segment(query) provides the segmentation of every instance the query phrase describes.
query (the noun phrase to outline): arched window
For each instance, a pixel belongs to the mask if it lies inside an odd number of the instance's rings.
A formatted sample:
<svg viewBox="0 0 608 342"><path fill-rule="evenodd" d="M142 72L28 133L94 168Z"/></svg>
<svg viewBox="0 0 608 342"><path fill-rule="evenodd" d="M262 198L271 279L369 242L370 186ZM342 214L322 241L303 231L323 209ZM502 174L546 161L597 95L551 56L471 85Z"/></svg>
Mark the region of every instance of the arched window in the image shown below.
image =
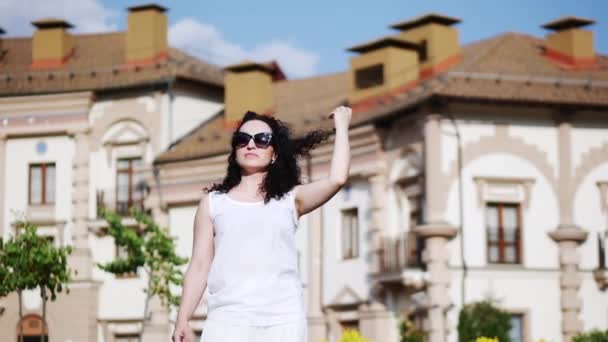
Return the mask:
<svg viewBox="0 0 608 342"><path fill-rule="evenodd" d="M37 342L41 340L41 336L43 329L42 318L38 315L34 314L30 314L23 317L20 323L17 327L17 342L19 339L21 332L23 336L23 342ZM48 322L44 330L45 337L45 341L49 342Z"/></svg>
<svg viewBox="0 0 608 342"><path fill-rule="evenodd" d="M124 216L129 216L131 207L143 210L143 201L147 191L141 170L149 156L149 135L145 127L138 122L131 120L123 120L113 124L107 129L102 138L102 145L106 151L108 171L114 170L115 175L113 180L109 178L102 181L103 185L97 189L97 209L106 208Z"/></svg>

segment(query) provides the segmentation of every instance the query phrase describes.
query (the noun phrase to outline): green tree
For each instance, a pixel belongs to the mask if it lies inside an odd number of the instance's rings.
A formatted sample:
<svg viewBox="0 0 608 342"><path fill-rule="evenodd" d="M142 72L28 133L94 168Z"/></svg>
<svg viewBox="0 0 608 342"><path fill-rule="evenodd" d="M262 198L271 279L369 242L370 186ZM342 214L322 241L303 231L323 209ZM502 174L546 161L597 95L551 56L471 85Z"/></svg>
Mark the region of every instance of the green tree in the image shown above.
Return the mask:
<svg viewBox="0 0 608 342"><path fill-rule="evenodd" d="M459 341L464 342L469 342L474 341L479 337L497 338L501 342L509 342L510 338L511 320L510 314L497 308L488 300L480 302L472 303L464 306L459 315L458 327Z"/></svg>
<svg viewBox="0 0 608 342"><path fill-rule="evenodd" d="M101 210L100 213L109 225L108 234L114 238L117 248L123 248L126 252L126 257L116 259L110 262L97 265L101 270L117 275L122 275L130 273L136 273L141 267L145 271L148 281L147 286L144 290L146 294L146 298L144 310L144 320L148 319L148 310L150 299L157 295L163 306L168 309L172 306L179 306L181 296L171 293L171 286L182 286L183 274L180 267L188 262L187 258L177 256L174 239L169 235L168 230L157 225L149 215L137 210L132 210L132 214L139 225L140 230L135 230L124 225L121 216L108 210Z"/></svg>
<svg viewBox="0 0 608 342"><path fill-rule="evenodd" d="M608 342L608 330L603 331L596 329L586 333L581 333L573 337L573 342Z"/></svg>
<svg viewBox="0 0 608 342"><path fill-rule="evenodd" d="M59 293L65 289L68 294L67 284L71 281L71 270L68 266L67 257L73 251L70 246L56 248L50 241L36 233L36 227L27 221L20 221L16 224L18 233L15 237L10 239L0 247L0 280L0 296L5 296L17 290L19 298L19 321L22 321L22 307L21 294L23 290L39 288L43 303L42 318L43 324L41 338L42 342L45 340L46 320L46 305L48 300L54 301ZM22 332L20 323L20 339L23 339Z"/></svg>

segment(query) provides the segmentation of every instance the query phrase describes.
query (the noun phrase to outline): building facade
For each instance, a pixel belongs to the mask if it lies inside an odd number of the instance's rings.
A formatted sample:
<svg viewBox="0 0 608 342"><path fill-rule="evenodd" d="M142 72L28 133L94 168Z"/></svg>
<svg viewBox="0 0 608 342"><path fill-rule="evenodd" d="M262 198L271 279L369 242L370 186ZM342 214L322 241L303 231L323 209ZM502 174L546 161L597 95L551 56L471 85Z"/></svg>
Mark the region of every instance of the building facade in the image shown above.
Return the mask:
<svg viewBox="0 0 608 342"><path fill-rule="evenodd" d="M594 51L592 34L583 27L593 22L580 18L562 18L544 26L552 32L542 39L512 32L461 46L456 26L461 20L434 13L391 25L396 33L348 49L354 54L346 72L288 81L276 63L246 62L221 69L167 46L165 8L149 5L129 8L128 31L95 35L70 35L70 24L57 19L34 22L38 29L32 38L0 38L0 217L3 238L16 234L13 215L23 215L57 244L76 247L69 264L79 271L70 292L49 305L48 334L52 340L67 341L168 341L175 314L151 302L151 317L143 322L145 274L115 277L99 270L94 264L121 256L96 211L103 206L125 214L132 206L144 208L176 238L179 254L190 257L193 219L203 188L222 179L226 170L232 129L248 108L287 121L296 137L316 128L331 129L332 123L321 115L344 103L354 108L350 134L352 161L348 184L325 205L300 219L297 237L299 264L308 312L309 341L337 340L345 328L356 328L373 341L397 342L399 323L406 317L426 333L427 341L457 341L457 315L464 304L489 298L512 315L514 341L569 341L576 332L608 327L608 283L601 246L608 228L608 58ZM331 140L300 161L305 183L327 176L332 151ZM16 341L19 324L16 294L1 299L0 333ZM41 304L36 291L24 293L24 325L39 322ZM205 328L206 302L204 297L191 322L195 332ZM100 55L92 47L107 46L108 52Z"/></svg>
<svg viewBox="0 0 608 342"><path fill-rule="evenodd" d="M129 7L127 31L97 34L72 35L70 24L59 19L46 19L34 22L36 30L31 38L0 38L0 232L5 239L16 234L15 220L24 217L38 226L39 233L49 237L58 246L71 245L75 248L68 263L78 272L68 294L48 304L48 334L52 341L129 341L140 334L145 297L142 289L146 282L144 274L118 277L100 270L95 264L112 260L120 254L107 232L107 224L98 214L98 209L107 208L125 215L125 223L134 224L128 210L133 207L145 208L146 185L144 175L150 172L154 158L186 133L220 112L223 107L223 78L221 69L167 46L167 20L164 7L152 5ZM19 328L17 295L0 299L4 308L0 321L2 339L16 341ZM24 327L40 325L41 301L37 290L23 293ZM41 333L27 328L24 335L31 336Z"/></svg>

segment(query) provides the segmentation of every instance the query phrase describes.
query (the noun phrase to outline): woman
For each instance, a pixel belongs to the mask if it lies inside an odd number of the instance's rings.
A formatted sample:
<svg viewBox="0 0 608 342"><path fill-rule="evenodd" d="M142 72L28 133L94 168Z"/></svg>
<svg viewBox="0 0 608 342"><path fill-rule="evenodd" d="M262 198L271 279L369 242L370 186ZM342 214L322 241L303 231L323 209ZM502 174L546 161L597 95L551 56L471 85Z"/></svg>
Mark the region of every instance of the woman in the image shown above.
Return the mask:
<svg viewBox="0 0 608 342"><path fill-rule="evenodd" d="M340 106L328 116L334 120L335 138L330 174L326 178L302 185L296 156L305 155L322 141L327 139L329 134L319 130L311 132L301 139L291 139L288 127L273 117L247 112L232 137L232 150L228 160L227 174L222 183L213 185L201 198L194 221L193 249L191 262L185 275L182 296L173 335L173 342L195 342L188 321L208 285L208 314L201 338L202 342L290 341L304 342L307 334L305 312L300 279L297 269L297 255L294 237L298 218L312 211L327 202L346 183L350 162L350 150L348 138L348 128L352 114L351 108Z"/></svg>

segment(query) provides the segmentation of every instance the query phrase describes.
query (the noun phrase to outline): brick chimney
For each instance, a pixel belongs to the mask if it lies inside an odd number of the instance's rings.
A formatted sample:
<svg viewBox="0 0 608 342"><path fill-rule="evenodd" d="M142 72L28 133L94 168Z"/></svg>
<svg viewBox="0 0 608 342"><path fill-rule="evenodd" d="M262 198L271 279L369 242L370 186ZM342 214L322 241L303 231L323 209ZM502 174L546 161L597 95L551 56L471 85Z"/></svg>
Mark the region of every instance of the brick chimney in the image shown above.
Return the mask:
<svg viewBox="0 0 608 342"><path fill-rule="evenodd" d="M127 64L134 65L141 65L152 64L164 60L168 58L167 17L165 13L167 9L156 4L146 4L144 5L129 7L126 41L126 58Z"/></svg>
<svg viewBox="0 0 608 342"><path fill-rule="evenodd" d="M53 18L44 18L31 23L38 29L33 33L32 45L32 68L55 68L60 67L65 64L73 53L74 49L73 41L73 37L67 30L74 26L64 20Z"/></svg>
<svg viewBox="0 0 608 342"><path fill-rule="evenodd" d="M451 26L462 21L456 18L434 13L431 13L408 20L390 25L390 27L401 31L398 36L405 40L420 44L420 74L419 78L423 80L447 69L461 60L461 53L458 34L458 30Z"/></svg>
<svg viewBox="0 0 608 342"><path fill-rule="evenodd" d="M348 51L359 53L359 55L351 58L349 71L350 79L349 101L354 110L359 111L369 109L384 98L403 91L414 86L418 80L419 66L419 60L418 55L419 45L397 37L386 37L349 48Z"/></svg>
<svg viewBox="0 0 608 342"><path fill-rule="evenodd" d="M596 56L594 48L593 33L590 31L580 29L595 22L589 19L569 16L560 18L543 25L543 28L554 31L546 36L544 55L551 60L566 68L575 69L581 69L593 67L596 63Z"/></svg>
<svg viewBox="0 0 608 342"><path fill-rule="evenodd" d="M286 79L284 75L277 63L273 62L269 63L258 63L250 61L246 61L241 63L229 66L225 68L225 79L224 83L225 91L225 127L229 128L233 128L248 110L254 111L260 114L272 114L274 110L274 103L272 86L273 82Z"/></svg>

